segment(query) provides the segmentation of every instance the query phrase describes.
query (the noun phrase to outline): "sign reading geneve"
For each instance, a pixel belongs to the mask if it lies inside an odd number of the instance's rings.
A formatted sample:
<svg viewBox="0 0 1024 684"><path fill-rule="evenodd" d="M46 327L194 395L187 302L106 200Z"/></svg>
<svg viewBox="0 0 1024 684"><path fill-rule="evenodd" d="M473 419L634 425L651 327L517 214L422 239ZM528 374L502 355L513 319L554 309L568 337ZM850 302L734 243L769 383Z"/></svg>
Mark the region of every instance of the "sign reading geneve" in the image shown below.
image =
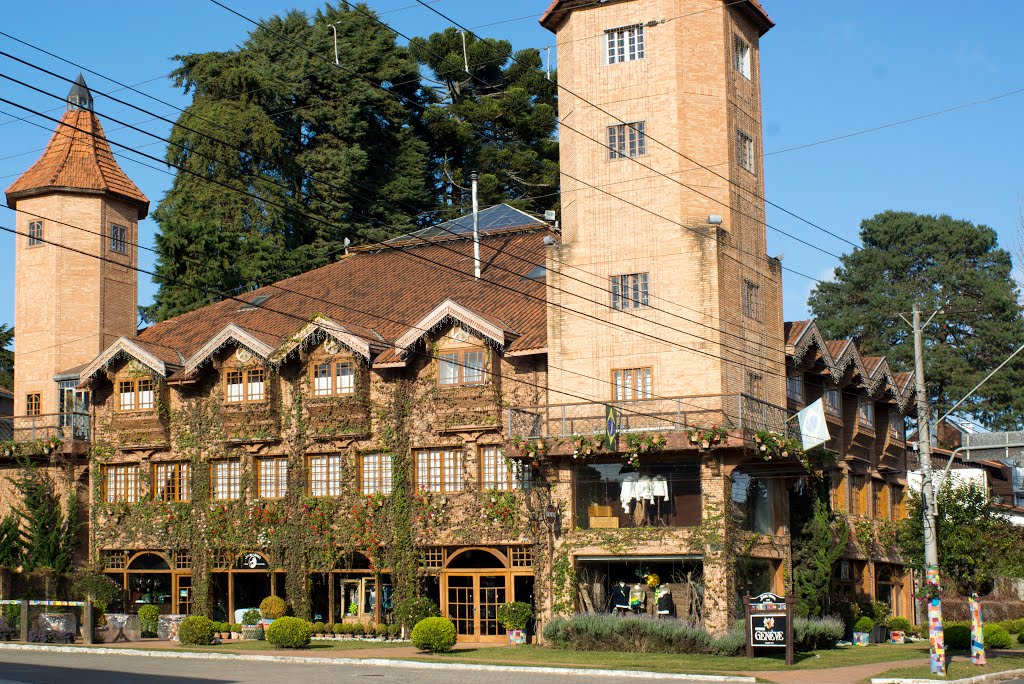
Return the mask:
<svg viewBox="0 0 1024 684"><path fill-rule="evenodd" d="M779 647L784 648L788 645L786 639L787 631L787 617L785 613L773 614L755 614L750 615L750 630L752 645L758 647Z"/></svg>

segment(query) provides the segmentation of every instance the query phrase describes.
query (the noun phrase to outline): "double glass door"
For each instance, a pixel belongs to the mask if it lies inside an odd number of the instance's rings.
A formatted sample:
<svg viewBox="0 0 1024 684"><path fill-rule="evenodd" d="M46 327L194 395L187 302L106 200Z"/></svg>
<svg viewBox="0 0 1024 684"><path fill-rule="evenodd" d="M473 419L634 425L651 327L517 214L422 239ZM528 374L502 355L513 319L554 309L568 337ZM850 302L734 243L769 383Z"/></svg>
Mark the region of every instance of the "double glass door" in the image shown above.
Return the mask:
<svg viewBox="0 0 1024 684"><path fill-rule="evenodd" d="M446 573L444 577L444 595L446 599L446 614L455 625L459 636L471 641L503 641L507 638L504 629L498 621L497 612L499 607L510 600L509 577L507 573L499 574L489 573Z"/></svg>

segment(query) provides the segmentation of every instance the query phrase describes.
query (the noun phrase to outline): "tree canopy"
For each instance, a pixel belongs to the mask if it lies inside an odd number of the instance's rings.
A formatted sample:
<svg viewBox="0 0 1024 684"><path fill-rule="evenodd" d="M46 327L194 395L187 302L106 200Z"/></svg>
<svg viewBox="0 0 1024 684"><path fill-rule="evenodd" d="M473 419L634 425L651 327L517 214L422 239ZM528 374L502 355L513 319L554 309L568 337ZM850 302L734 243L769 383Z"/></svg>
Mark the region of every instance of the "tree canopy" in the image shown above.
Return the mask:
<svg viewBox="0 0 1024 684"><path fill-rule="evenodd" d="M947 477L936 498L938 513L936 520L940 582L944 585L953 585L962 596L974 593L985 595L991 592L997 577L1017 578L1024 577L1024 532L996 509L994 500L983 486L972 482L959 482ZM901 524L899 539L903 552L917 568L924 570L924 538L920 494L912 491L908 499L908 516Z"/></svg>
<svg viewBox="0 0 1024 684"><path fill-rule="evenodd" d="M143 314L148 320L162 320L235 293L324 265L343 251L346 237L352 244L391 237L465 208L464 186L471 170L479 170L482 205L509 200L528 210L553 207L557 198L554 86L542 73L536 49L516 53L524 64L510 63L511 45L466 39L471 73L487 85L474 81L464 68L461 37L452 31L414 40L411 48L399 45L365 5L339 3L310 14L294 11L265 20L235 50L179 55L173 78L193 98L172 129L166 160L180 170L153 215L160 228L156 238L158 294ZM338 66L334 65L335 45L331 25L337 29ZM421 63L434 75L421 75Z"/></svg>
<svg viewBox="0 0 1024 684"><path fill-rule="evenodd" d="M1024 342L1024 324L1018 303L1018 291L1011 277L1012 265L1010 253L999 247L994 229L949 217L890 211L862 221L860 235L863 246L842 257L833 282L820 283L811 294L808 303L823 333L834 338L855 338L864 354L885 355L896 370L912 370L914 353L912 330L897 314L907 314L916 302L927 317L933 310L943 310L925 330L925 377L932 402L940 412L950 407ZM1017 359L992 378L964 407L964 411L992 429L1012 429L1020 426L1024 412L1024 359Z"/></svg>
<svg viewBox="0 0 1024 684"><path fill-rule="evenodd" d="M9 389L13 389L14 379L14 351L8 348L14 342L14 329L4 324L0 324L0 387L5 387Z"/></svg>
<svg viewBox="0 0 1024 684"><path fill-rule="evenodd" d="M63 508L53 480L41 469L26 460L22 462L20 473L13 483L21 496L20 504L14 507L14 513L20 519L21 541L21 561L25 571L48 568L58 573L72 572L73 566L73 554L78 541L78 533L83 525L78 516L78 500L74 490L69 494Z"/></svg>

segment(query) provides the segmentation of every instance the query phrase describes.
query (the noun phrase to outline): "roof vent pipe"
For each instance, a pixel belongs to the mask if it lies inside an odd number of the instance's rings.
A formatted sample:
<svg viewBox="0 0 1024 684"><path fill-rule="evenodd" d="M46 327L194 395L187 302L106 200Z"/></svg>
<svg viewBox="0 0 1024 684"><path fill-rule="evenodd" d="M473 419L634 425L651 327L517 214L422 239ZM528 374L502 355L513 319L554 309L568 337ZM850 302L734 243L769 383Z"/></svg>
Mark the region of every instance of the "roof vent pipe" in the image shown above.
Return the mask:
<svg viewBox="0 0 1024 684"><path fill-rule="evenodd" d="M473 231L474 253L474 271L476 279L480 279L481 274L480 261L480 251L478 227L478 214L479 216L477 185L478 174L474 171L471 175L472 206L473 216Z"/></svg>

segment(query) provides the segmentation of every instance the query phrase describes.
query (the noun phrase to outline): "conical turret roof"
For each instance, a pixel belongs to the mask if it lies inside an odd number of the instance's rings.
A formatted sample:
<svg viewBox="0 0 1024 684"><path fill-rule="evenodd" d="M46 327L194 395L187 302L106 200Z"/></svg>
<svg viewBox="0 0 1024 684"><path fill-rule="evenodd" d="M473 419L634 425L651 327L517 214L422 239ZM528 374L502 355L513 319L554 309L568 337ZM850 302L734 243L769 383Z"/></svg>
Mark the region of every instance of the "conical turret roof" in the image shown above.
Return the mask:
<svg viewBox="0 0 1024 684"><path fill-rule="evenodd" d="M105 194L137 206L140 220L148 214L149 200L117 164L98 118L92 110L92 95L80 74L68 96L68 109L62 117L42 156L6 190L7 203L14 208L19 199L63 191Z"/></svg>

